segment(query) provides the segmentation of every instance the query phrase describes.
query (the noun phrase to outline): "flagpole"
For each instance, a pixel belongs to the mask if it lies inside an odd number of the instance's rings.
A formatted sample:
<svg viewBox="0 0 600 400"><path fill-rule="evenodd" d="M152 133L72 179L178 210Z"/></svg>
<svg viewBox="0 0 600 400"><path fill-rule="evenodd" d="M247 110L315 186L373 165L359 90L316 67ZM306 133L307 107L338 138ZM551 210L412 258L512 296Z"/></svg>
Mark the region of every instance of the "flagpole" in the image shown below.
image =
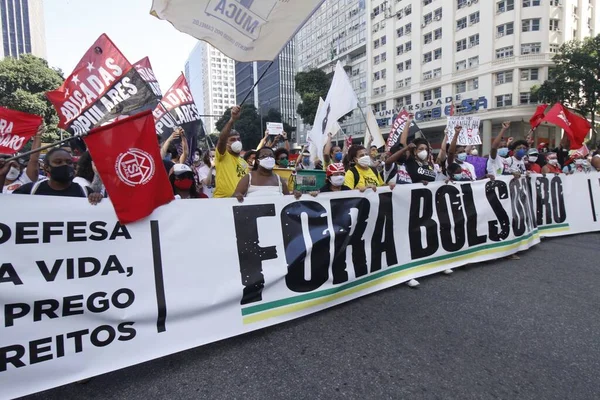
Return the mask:
<svg viewBox="0 0 600 400"><path fill-rule="evenodd" d="M38 148L9 158L4 160L4 162L8 162L16 160L44 150L50 148L54 147L58 145L66 142L76 137L67 137L69 138L59 140L59 141L46 145L42 146ZM82 137L87 135L80 135L82 136L76 136L78 137Z"/></svg>
<svg viewBox="0 0 600 400"><path fill-rule="evenodd" d="M371 144L372 142L373 141L374 137L371 131L365 115L363 110L362 109L362 108L359 103L358 107L360 111L366 126L371 138Z"/></svg>
<svg viewBox="0 0 600 400"><path fill-rule="evenodd" d="M257 85L262 79L270 68L273 65L274 61L271 61L267 68L265 69L259 78L253 85L248 92L242 101L239 105L241 107L245 102L248 98L251 93L252 93L254 89Z"/></svg>

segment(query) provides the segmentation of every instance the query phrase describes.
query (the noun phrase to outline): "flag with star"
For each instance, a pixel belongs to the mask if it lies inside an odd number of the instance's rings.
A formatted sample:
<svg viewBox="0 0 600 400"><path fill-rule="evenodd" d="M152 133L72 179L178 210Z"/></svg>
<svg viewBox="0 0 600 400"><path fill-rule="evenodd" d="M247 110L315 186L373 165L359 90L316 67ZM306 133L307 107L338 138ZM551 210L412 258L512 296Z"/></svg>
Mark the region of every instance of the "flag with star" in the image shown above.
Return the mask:
<svg viewBox="0 0 600 400"><path fill-rule="evenodd" d="M141 76L139 72L123 55L106 34L102 34L88 50L64 83L58 89L45 93L57 111L59 118L59 127L75 135L82 135L94 128L114 120L121 115L127 115L135 111L142 109L152 103L156 104L156 96L148 82Z"/></svg>

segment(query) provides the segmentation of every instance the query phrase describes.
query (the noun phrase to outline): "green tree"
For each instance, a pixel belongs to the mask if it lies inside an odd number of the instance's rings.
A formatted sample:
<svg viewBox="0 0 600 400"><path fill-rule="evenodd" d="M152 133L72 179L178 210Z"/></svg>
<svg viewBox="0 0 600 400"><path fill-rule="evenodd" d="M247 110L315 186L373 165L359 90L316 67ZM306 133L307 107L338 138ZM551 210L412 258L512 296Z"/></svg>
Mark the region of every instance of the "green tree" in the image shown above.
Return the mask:
<svg viewBox="0 0 600 400"><path fill-rule="evenodd" d="M244 104L241 108L241 113L240 118L235 124L234 129L240 133L241 139L245 149L251 149L256 148L262 137L260 122L260 118L256 108L253 104ZM228 108L220 119L215 124L218 131L221 131L229 120L231 115L231 108Z"/></svg>
<svg viewBox="0 0 600 400"><path fill-rule="evenodd" d="M307 124L313 124L319 104L319 97L325 99L332 81L332 74L327 74L323 71L319 69L314 69L304 72L300 72L296 74L295 79L296 91L300 96L302 101L297 108L297 112Z"/></svg>
<svg viewBox="0 0 600 400"><path fill-rule="evenodd" d="M60 70L50 68L46 60L32 55L25 55L18 59L7 57L0 61L0 106L20 111L38 115L43 117L47 127L46 134L41 138L45 142L50 142L58 139L59 135L57 125L59 121L56 111L44 94L48 91L56 89L63 83L64 79Z"/></svg>
<svg viewBox="0 0 600 400"><path fill-rule="evenodd" d="M555 65L551 70L549 78L541 86L532 88L532 92L538 100L548 103L563 103L582 115L591 117L592 127L592 144L596 144L595 115L600 109L600 35L592 38L588 38L583 41L576 40L564 43L553 58Z"/></svg>

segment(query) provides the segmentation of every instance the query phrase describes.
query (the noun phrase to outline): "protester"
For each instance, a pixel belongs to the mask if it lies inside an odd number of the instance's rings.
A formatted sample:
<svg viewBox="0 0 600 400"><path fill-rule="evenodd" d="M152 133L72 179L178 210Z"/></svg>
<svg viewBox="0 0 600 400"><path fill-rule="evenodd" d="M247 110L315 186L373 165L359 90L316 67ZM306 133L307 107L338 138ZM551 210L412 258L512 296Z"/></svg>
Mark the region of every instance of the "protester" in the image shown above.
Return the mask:
<svg viewBox="0 0 600 400"><path fill-rule="evenodd" d="M274 152L276 162L276 166L279 168L284 168L284 169L289 167L289 152L287 149L283 148L279 148Z"/></svg>
<svg viewBox="0 0 600 400"><path fill-rule="evenodd" d="M80 157L77 162L75 173L75 177L72 181L84 187L92 187L92 182L94 179L95 174L92 165L92 159L89 151L85 151Z"/></svg>
<svg viewBox="0 0 600 400"><path fill-rule="evenodd" d="M345 178L344 185L352 189L357 189L363 193L368 188L375 190L379 186L384 186L385 184L381 175L375 168L371 166L371 158L364 146L360 145L352 145L348 152L348 157L354 161L355 165L348 170L345 174Z"/></svg>
<svg viewBox="0 0 600 400"><path fill-rule="evenodd" d="M535 148L531 148L528 150L527 157L527 162L526 166L527 170L533 173L541 174L542 172L542 167L540 163L541 161L538 150Z"/></svg>
<svg viewBox="0 0 600 400"><path fill-rule="evenodd" d="M446 167L447 176L446 183L452 182L469 181L473 181L469 173L471 171L465 171L465 166L458 163L452 163Z"/></svg>
<svg viewBox="0 0 600 400"><path fill-rule="evenodd" d="M0 186L3 194L8 194L12 193L23 185L31 182L35 182L40 179L39 166L40 152L35 152L30 155L26 166L19 162L10 163L10 168L4 178L0 178ZM41 145L41 137L45 129L45 127L42 123L33 139L31 149L34 150L38 149ZM0 155L0 160L10 158L12 155Z"/></svg>
<svg viewBox="0 0 600 400"><path fill-rule="evenodd" d="M314 170L315 168L315 164L311 159L311 154L309 150L305 147L302 152L301 155L300 162L296 162L296 170Z"/></svg>
<svg viewBox="0 0 600 400"><path fill-rule="evenodd" d="M234 124L240 118L240 107L236 106L231 109L231 117L221 132L218 140L215 159L216 177L216 186L212 197L221 198L232 197L240 180L248 173L248 165L244 159L239 156L243 146L238 132L232 129Z"/></svg>
<svg viewBox="0 0 600 400"><path fill-rule="evenodd" d="M448 157L445 164L446 168L450 165L454 163L458 164L463 175L462 179L458 180L469 181L473 181L477 178L474 166L466 161L468 154L464 145L457 145L458 139L462 130L462 126L456 126L454 130L454 135L448 149ZM450 172L446 176L454 178ZM446 146L443 142L441 146Z"/></svg>
<svg viewBox="0 0 600 400"><path fill-rule="evenodd" d="M17 194L27 194L56 196L75 197L87 197L93 190L89 187L84 187L73 182L75 175L75 171L73 165L73 158L70 153L61 148L52 148L46 155L44 162L44 167L49 179L36 182L31 182L23 185L12 193Z"/></svg>
<svg viewBox="0 0 600 400"><path fill-rule="evenodd" d="M386 159L384 165L384 182L388 183L393 182L397 184L412 184L412 179L406 170L405 163L407 155L408 147L404 147L401 143L397 143L390 149L390 154Z"/></svg>
<svg viewBox="0 0 600 400"><path fill-rule="evenodd" d="M423 138L416 138L408 145L407 141L409 130L407 127L409 127L414 116L409 114L405 127L400 137L400 142L406 149L407 155L404 161L405 168L413 183L422 183L425 185L436 180L436 173L434 169L434 164L430 161L431 149L427 140Z"/></svg>
<svg viewBox="0 0 600 400"><path fill-rule="evenodd" d="M383 164L380 159L380 155L378 150L378 146L372 145L370 147L369 154L371 158L371 166L377 169L379 173L383 173Z"/></svg>
<svg viewBox="0 0 600 400"><path fill-rule="evenodd" d="M241 178L232 197L237 198L239 202L243 202L245 197L272 196L290 195L286 181L272 171L275 166L275 152L269 147L262 147L257 154L257 158L252 171L245 176Z"/></svg>
<svg viewBox="0 0 600 400"><path fill-rule="evenodd" d="M332 145L333 134L330 132L327 136L327 140L324 149L324 159L325 163L324 165L327 169L331 164L336 163L341 163L343 159L344 154L341 148L337 145Z"/></svg>
<svg viewBox="0 0 600 400"><path fill-rule="evenodd" d="M174 163L185 163L189 155L189 151L187 142L184 131L181 127L176 127L170 136L164 142L161 148L161 156L164 160L171 161ZM172 142L177 139L180 139L182 148L182 153L180 156L176 147Z"/></svg>
<svg viewBox="0 0 600 400"><path fill-rule="evenodd" d="M194 180L194 172L188 165L180 163L176 163L169 174L169 180L171 184L175 198L178 199L206 198L207 196L198 192Z"/></svg>
<svg viewBox="0 0 600 400"><path fill-rule="evenodd" d="M196 158L196 153L199 158L202 154L201 150L196 150L194 157L194 166L193 164L196 187L198 193L203 193L208 198L212 198L214 187L214 179L215 171L214 166L211 160L211 153L207 150L199 163L197 163Z"/></svg>
<svg viewBox="0 0 600 400"><path fill-rule="evenodd" d="M243 158L246 162L249 168L252 168L254 165L256 157L257 151L258 150L249 150L244 153Z"/></svg>
<svg viewBox="0 0 600 400"><path fill-rule="evenodd" d="M552 152L548 152L545 156L546 160L546 164L542 169L542 174L560 174L562 171L561 167L558 161L558 157L556 153Z"/></svg>
<svg viewBox="0 0 600 400"><path fill-rule="evenodd" d="M506 143L510 144L515 155L509 156L509 147L500 147L503 142L503 135L510 126L510 121L507 121L502 124L502 128L499 134L492 143L490 154L488 160L487 168L488 174L493 176L508 175L513 175L517 177L526 172L525 164L523 159L527 153L528 143L524 140L522 140L512 143L511 137Z"/></svg>
<svg viewBox="0 0 600 400"><path fill-rule="evenodd" d="M344 184L345 180L345 171L343 163L333 163L328 166L326 172L326 184L318 191L321 193L332 192L345 191L352 189Z"/></svg>
<svg viewBox="0 0 600 400"><path fill-rule="evenodd" d="M597 150L592 157L591 163L592 167L596 169L596 171L600 171L600 154Z"/></svg>

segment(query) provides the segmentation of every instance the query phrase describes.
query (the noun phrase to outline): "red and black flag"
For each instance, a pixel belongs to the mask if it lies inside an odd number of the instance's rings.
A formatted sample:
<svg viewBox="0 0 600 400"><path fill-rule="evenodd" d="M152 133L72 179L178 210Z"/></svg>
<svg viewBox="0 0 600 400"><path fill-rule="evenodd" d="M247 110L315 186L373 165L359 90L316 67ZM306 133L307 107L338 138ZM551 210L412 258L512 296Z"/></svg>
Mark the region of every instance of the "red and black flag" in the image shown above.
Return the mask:
<svg viewBox="0 0 600 400"><path fill-rule="evenodd" d="M176 81L166 93L154 111L154 116L156 123L156 133L161 137L161 141L166 140L179 125L184 130L188 144L190 161L196 148L198 139L203 138L205 134L202 121L183 72Z"/></svg>
<svg viewBox="0 0 600 400"><path fill-rule="evenodd" d="M163 96L157 79L153 71L152 66L148 57L144 57L144 58L135 63L134 66L140 75L148 84L152 90L156 100L152 102L153 106L151 109L153 110L156 106Z"/></svg>
<svg viewBox="0 0 600 400"><path fill-rule="evenodd" d="M392 127L387 139L386 148L391 149L398 142L408 120L409 114L406 110L402 109L397 115L392 125ZM409 129L408 141L412 140L420 129L414 120L412 120Z"/></svg>
<svg viewBox="0 0 600 400"><path fill-rule="evenodd" d="M102 34L90 48L79 62L72 73L58 89L47 93L47 96L57 110L59 118L59 127L77 135L83 134L94 128L112 120L121 115L126 115L141 109L155 99L152 89L139 73L112 42L106 34Z"/></svg>

